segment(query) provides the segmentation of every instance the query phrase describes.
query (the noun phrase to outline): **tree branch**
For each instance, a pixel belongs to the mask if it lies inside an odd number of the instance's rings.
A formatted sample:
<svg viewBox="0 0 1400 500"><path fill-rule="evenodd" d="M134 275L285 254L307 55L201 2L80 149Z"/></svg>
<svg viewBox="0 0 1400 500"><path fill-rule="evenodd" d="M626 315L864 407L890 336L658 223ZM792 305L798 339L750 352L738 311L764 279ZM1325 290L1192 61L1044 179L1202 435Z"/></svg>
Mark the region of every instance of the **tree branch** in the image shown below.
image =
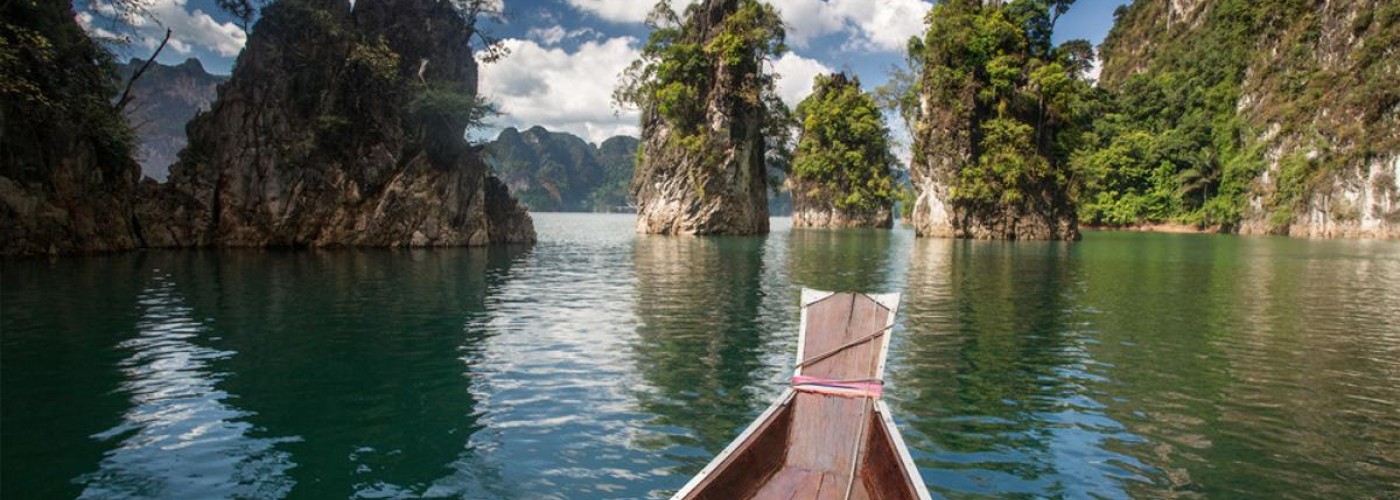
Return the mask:
<svg viewBox="0 0 1400 500"><path fill-rule="evenodd" d="M171 37L172 31L167 29L165 36L150 58L134 73L128 81L122 94L115 106L118 111L122 110L128 105L132 98L131 93L134 84L149 68L166 45Z"/></svg>

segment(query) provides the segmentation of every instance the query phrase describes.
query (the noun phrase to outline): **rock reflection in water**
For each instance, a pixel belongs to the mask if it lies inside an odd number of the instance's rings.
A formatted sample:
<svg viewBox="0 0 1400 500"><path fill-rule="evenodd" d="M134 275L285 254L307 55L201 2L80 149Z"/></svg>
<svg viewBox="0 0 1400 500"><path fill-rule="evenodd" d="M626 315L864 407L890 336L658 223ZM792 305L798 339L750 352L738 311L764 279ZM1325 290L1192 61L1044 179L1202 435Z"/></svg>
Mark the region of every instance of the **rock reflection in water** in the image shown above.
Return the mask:
<svg viewBox="0 0 1400 500"><path fill-rule="evenodd" d="M1124 494L1122 481L1134 477L1138 460L1113 450L1115 444L1139 440L1103 412L1103 400L1110 397L1094 384L1102 379L1103 364L1093 356L1097 333L1088 327L1077 301L1084 287L1071 245L1060 243L921 240L914 242L908 288L902 361L896 369L899 392L893 393L895 411L909 420L909 441L931 489L948 494L1040 495L1053 494L1076 496Z"/></svg>
<svg viewBox="0 0 1400 500"><path fill-rule="evenodd" d="M712 239L638 236L633 257L638 274L635 310L639 319L634 359L645 384L636 394L640 409L655 416L651 425L684 429L683 433L660 434L656 442L640 443L642 447L658 450L687 465L676 472L680 475L693 474L733 438L736 429L748 423L757 408L765 404L756 392L754 373L761 367L765 333L757 320L763 293L759 285L763 264L764 237L752 237Z"/></svg>

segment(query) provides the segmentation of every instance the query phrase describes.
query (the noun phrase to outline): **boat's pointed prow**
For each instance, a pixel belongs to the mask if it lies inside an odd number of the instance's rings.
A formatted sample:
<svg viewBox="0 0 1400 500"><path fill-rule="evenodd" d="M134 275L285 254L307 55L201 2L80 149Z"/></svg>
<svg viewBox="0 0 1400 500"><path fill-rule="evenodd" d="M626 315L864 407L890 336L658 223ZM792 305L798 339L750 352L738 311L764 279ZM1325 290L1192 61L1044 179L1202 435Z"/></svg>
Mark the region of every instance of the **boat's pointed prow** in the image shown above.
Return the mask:
<svg viewBox="0 0 1400 500"><path fill-rule="evenodd" d="M791 387L673 498L680 499L705 498L727 499L764 498L925 499L930 497L881 397L886 357L900 294L837 293L803 289L801 296L801 320L795 369Z"/></svg>

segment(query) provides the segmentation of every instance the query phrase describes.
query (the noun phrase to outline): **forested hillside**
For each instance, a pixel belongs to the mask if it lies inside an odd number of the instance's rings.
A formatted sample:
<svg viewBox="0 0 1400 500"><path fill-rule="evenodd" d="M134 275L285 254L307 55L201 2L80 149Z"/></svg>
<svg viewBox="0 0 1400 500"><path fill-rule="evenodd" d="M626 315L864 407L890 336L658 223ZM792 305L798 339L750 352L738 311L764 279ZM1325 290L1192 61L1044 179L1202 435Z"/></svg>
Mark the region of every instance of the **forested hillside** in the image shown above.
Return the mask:
<svg viewBox="0 0 1400 500"><path fill-rule="evenodd" d="M1075 161L1085 183L1079 211L1087 223L1115 225L1149 222L1182 222L1243 231L1330 237L1394 237L1400 227L1400 193L1395 182L1400 169L1400 84L1400 3L1384 0L1254 2L1245 0L1138 0L1116 12L1116 24L1101 47L1103 97L1089 146L1077 153Z"/></svg>

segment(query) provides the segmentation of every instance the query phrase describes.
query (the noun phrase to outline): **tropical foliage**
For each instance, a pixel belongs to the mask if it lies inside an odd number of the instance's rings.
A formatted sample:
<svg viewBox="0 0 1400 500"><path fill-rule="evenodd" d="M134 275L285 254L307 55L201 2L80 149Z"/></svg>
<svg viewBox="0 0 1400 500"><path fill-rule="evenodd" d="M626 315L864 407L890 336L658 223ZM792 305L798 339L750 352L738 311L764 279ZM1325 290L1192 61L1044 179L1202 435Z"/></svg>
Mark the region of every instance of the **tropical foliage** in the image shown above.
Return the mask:
<svg viewBox="0 0 1400 500"><path fill-rule="evenodd" d="M971 156L960 161L953 178L952 201L972 212L1013 213L1050 210L1069 203L1076 184L1070 165L1070 155L1082 142L1095 103L1092 89L1083 73L1093 58L1081 40L1054 46L1050 38L1056 18L1068 9L1071 1L1017 0L1005 3L970 0L944 0L928 14L929 28L922 42L909 43L921 51L923 72L918 89L930 102L935 127L942 127L946 133L967 133ZM939 147L940 137L927 137L915 147Z"/></svg>
<svg viewBox="0 0 1400 500"><path fill-rule="evenodd" d="M1075 155L1074 164L1086 183L1080 217L1094 223L1114 225L1164 221L1231 226L1241 221L1252 193L1263 193L1267 223L1278 228L1289 223L1310 190L1336 169L1360 163L1377 154L1400 150L1400 130L1383 116L1400 100L1400 87L1394 85L1394 64L1381 55L1400 42L1400 4L1353 2L1325 9L1355 8L1348 16L1351 35L1360 49L1342 55L1342 61L1324 65L1320 58L1329 42L1321 37L1327 18L1342 17L1310 2L1221 0L1206 4L1197 23L1168 23L1170 2L1140 0L1115 12L1116 23L1103 45L1105 63L1098 117L1082 151ZM1261 184L1267 151L1282 146L1289 152L1278 157L1278 174ZM1292 144L1273 142L1286 137Z"/></svg>
<svg viewBox="0 0 1400 500"><path fill-rule="evenodd" d="M126 119L112 102L118 90L115 86L116 66L109 50L86 35L72 19L72 12L66 2L22 0L0 3L0 137L4 137L0 150L5 175L22 179L36 172L17 172L10 169L37 168L70 151L55 151L78 144L92 144L98 161L104 165L125 165L131 162L134 138Z"/></svg>
<svg viewBox="0 0 1400 500"><path fill-rule="evenodd" d="M787 110L776 96L774 75L762 70L763 62L782 55L787 50L782 19L771 5L754 0L740 0L738 10L724 18L717 34L701 29L701 4L692 4L685 9L684 18L665 1L658 2L647 20L651 33L640 57L625 70L613 97L616 104L654 110L679 132L678 139L701 135L711 89L718 83L736 91L725 96L761 110L767 123L785 127ZM725 75L736 81L715 82L719 75ZM692 145L699 145L704 141L692 141Z"/></svg>
<svg viewBox="0 0 1400 500"><path fill-rule="evenodd" d="M890 150L890 135L872 95L862 92L858 78L839 73L832 75L818 75L814 81L813 93L796 106L796 117L801 127L801 133L792 165L792 179L800 198L834 206L838 209L869 212L890 207L896 195L892 173L896 160Z"/></svg>

